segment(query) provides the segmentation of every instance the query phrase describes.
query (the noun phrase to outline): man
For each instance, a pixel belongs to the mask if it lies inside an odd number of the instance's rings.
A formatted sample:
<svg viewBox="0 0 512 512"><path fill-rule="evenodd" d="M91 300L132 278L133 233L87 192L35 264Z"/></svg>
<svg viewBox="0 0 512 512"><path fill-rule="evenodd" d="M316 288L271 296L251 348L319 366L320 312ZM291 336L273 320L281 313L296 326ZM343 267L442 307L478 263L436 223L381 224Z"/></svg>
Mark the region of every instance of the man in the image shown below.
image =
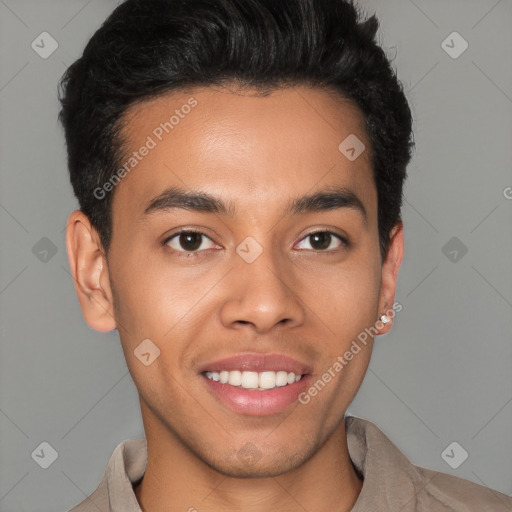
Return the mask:
<svg viewBox="0 0 512 512"><path fill-rule="evenodd" d="M402 189L413 146L411 113L402 89L381 48L375 42L377 18L360 21L356 7L345 0L127 0L113 12L64 76L61 119L65 128L71 180L81 208L69 215L66 242L77 294L87 323L98 331L118 330L128 367L138 390L146 439L123 441L114 451L98 489L72 511L333 511L512 511L512 499L482 486L411 464L373 423L344 415L368 369L375 336L389 332L400 304L395 299L397 277L403 254Z"/></svg>

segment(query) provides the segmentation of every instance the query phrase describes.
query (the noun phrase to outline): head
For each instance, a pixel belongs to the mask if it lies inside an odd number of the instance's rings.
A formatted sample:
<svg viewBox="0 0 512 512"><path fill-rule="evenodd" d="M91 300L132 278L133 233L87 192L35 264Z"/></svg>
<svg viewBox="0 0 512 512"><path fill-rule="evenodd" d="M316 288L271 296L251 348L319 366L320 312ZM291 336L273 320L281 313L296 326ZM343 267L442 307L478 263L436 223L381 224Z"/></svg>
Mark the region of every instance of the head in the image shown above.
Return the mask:
<svg viewBox="0 0 512 512"><path fill-rule="evenodd" d="M115 9L62 78L60 97L71 181L81 208L70 216L66 241L77 292L87 324L99 331L118 330L129 369L139 391L145 427L173 436L211 467L228 474L248 476L278 474L297 466L313 454L336 428L360 386L369 363L373 341L372 335L324 388L306 404L296 402L284 411L265 415L237 412L217 402L205 386L203 371L209 362L240 353L281 353L309 364L311 385L347 351L366 329L374 327L381 313L393 314L396 280L403 253L401 210L403 184L413 145L411 113L399 82L376 38L378 22L374 16L364 21L353 3L339 0L128 0ZM249 469L236 457L250 439L262 458ZM151 363L146 366L135 354L143 340L150 340ZM385 334L393 322L373 328L373 333Z"/></svg>

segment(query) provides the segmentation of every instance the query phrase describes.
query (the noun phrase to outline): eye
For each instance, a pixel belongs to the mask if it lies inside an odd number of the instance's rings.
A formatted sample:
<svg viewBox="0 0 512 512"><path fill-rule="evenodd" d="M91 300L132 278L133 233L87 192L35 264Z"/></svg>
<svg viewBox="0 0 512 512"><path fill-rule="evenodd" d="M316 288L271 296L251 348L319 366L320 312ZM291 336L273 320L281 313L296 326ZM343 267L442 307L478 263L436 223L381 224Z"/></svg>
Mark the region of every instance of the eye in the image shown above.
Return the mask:
<svg viewBox="0 0 512 512"><path fill-rule="evenodd" d="M208 249L210 247L205 247L202 238L203 237L207 239L215 246L210 238L204 233L197 231L187 231L183 230L169 237L163 241L163 244L170 248L174 252L183 253L182 257L192 257L199 256L195 253Z"/></svg>
<svg viewBox="0 0 512 512"><path fill-rule="evenodd" d="M336 247L332 248L332 243L337 239L339 243L338 247L348 247L348 241L343 237L333 232L329 231L317 231L307 235L306 237L302 239L301 243L306 240L311 238L312 244L316 247L311 247L311 242L310 245L311 249L322 252L335 252ZM327 251L330 247L331 250Z"/></svg>
<svg viewBox="0 0 512 512"><path fill-rule="evenodd" d="M182 230L166 238L162 243L174 252L179 253L179 257L198 257L200 253L214 247L204 247L204 239L207 239L215 247L214 243L209 236L200 231ZM342 236L330 231L325 230L311 233L304 237L300 243L311 239L310 248L305 249L323 252L336 252L336 249L342 247L348 247L348 241ZM332 246L338 240L338 246Z"/></svg>

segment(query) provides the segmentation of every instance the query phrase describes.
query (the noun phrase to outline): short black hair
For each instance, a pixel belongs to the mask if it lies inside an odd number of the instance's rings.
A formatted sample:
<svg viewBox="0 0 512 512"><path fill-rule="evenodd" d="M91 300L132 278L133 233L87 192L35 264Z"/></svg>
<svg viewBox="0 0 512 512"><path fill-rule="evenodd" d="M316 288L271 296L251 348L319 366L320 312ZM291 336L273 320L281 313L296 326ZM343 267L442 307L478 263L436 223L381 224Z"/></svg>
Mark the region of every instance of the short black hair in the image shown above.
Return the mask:
<svg viewBox="0 0 512 512"><path fill-rule="evenodd" d="M379 245L382 259L387 254L391 229L400 219L406 170L414 146L411 112L401 85L384 52L375 39L379 24L376 14L362 21L360 8L351 0L126 0L117 7L90 39L82 55L65 72L58 84L61 107L59 118L65 131L70 179L81 209L98 232L104 249L108 255L112 234L112 192L99 200L93 192L108 181L122 165L125 141L122 136L123 116L129 107L167 92L199 86L217 86L240 84L248 89L264 91L299 85L307 85L336 91L356 104L364 115L366 132L371 143L373 171L378 198Z"/></svg>

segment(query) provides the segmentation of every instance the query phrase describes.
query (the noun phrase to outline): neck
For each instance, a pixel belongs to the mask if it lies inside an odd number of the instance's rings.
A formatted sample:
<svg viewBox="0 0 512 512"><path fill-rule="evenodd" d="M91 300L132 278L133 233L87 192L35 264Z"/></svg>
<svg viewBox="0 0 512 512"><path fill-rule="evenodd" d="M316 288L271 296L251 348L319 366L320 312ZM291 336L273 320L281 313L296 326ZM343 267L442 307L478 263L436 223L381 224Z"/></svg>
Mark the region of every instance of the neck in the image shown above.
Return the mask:
<svg viewBox="0 0 512 512"><path fill-rule="evenodd" d="M283 512L302 510L314 510L318 512L351 511L362 489L362 481L356 472L349 455L344 421L343 419L321 448L302 464L292 470L277 476L262 478L238 478L225 475L207 465L193 453L177 438L169 435L169 431L150 422L145 426L148 450L148 461L143 479L135 489L135 494L143 512L169 511L212 512L239 510L246 512L264 512L271 509Z"/></svg>

